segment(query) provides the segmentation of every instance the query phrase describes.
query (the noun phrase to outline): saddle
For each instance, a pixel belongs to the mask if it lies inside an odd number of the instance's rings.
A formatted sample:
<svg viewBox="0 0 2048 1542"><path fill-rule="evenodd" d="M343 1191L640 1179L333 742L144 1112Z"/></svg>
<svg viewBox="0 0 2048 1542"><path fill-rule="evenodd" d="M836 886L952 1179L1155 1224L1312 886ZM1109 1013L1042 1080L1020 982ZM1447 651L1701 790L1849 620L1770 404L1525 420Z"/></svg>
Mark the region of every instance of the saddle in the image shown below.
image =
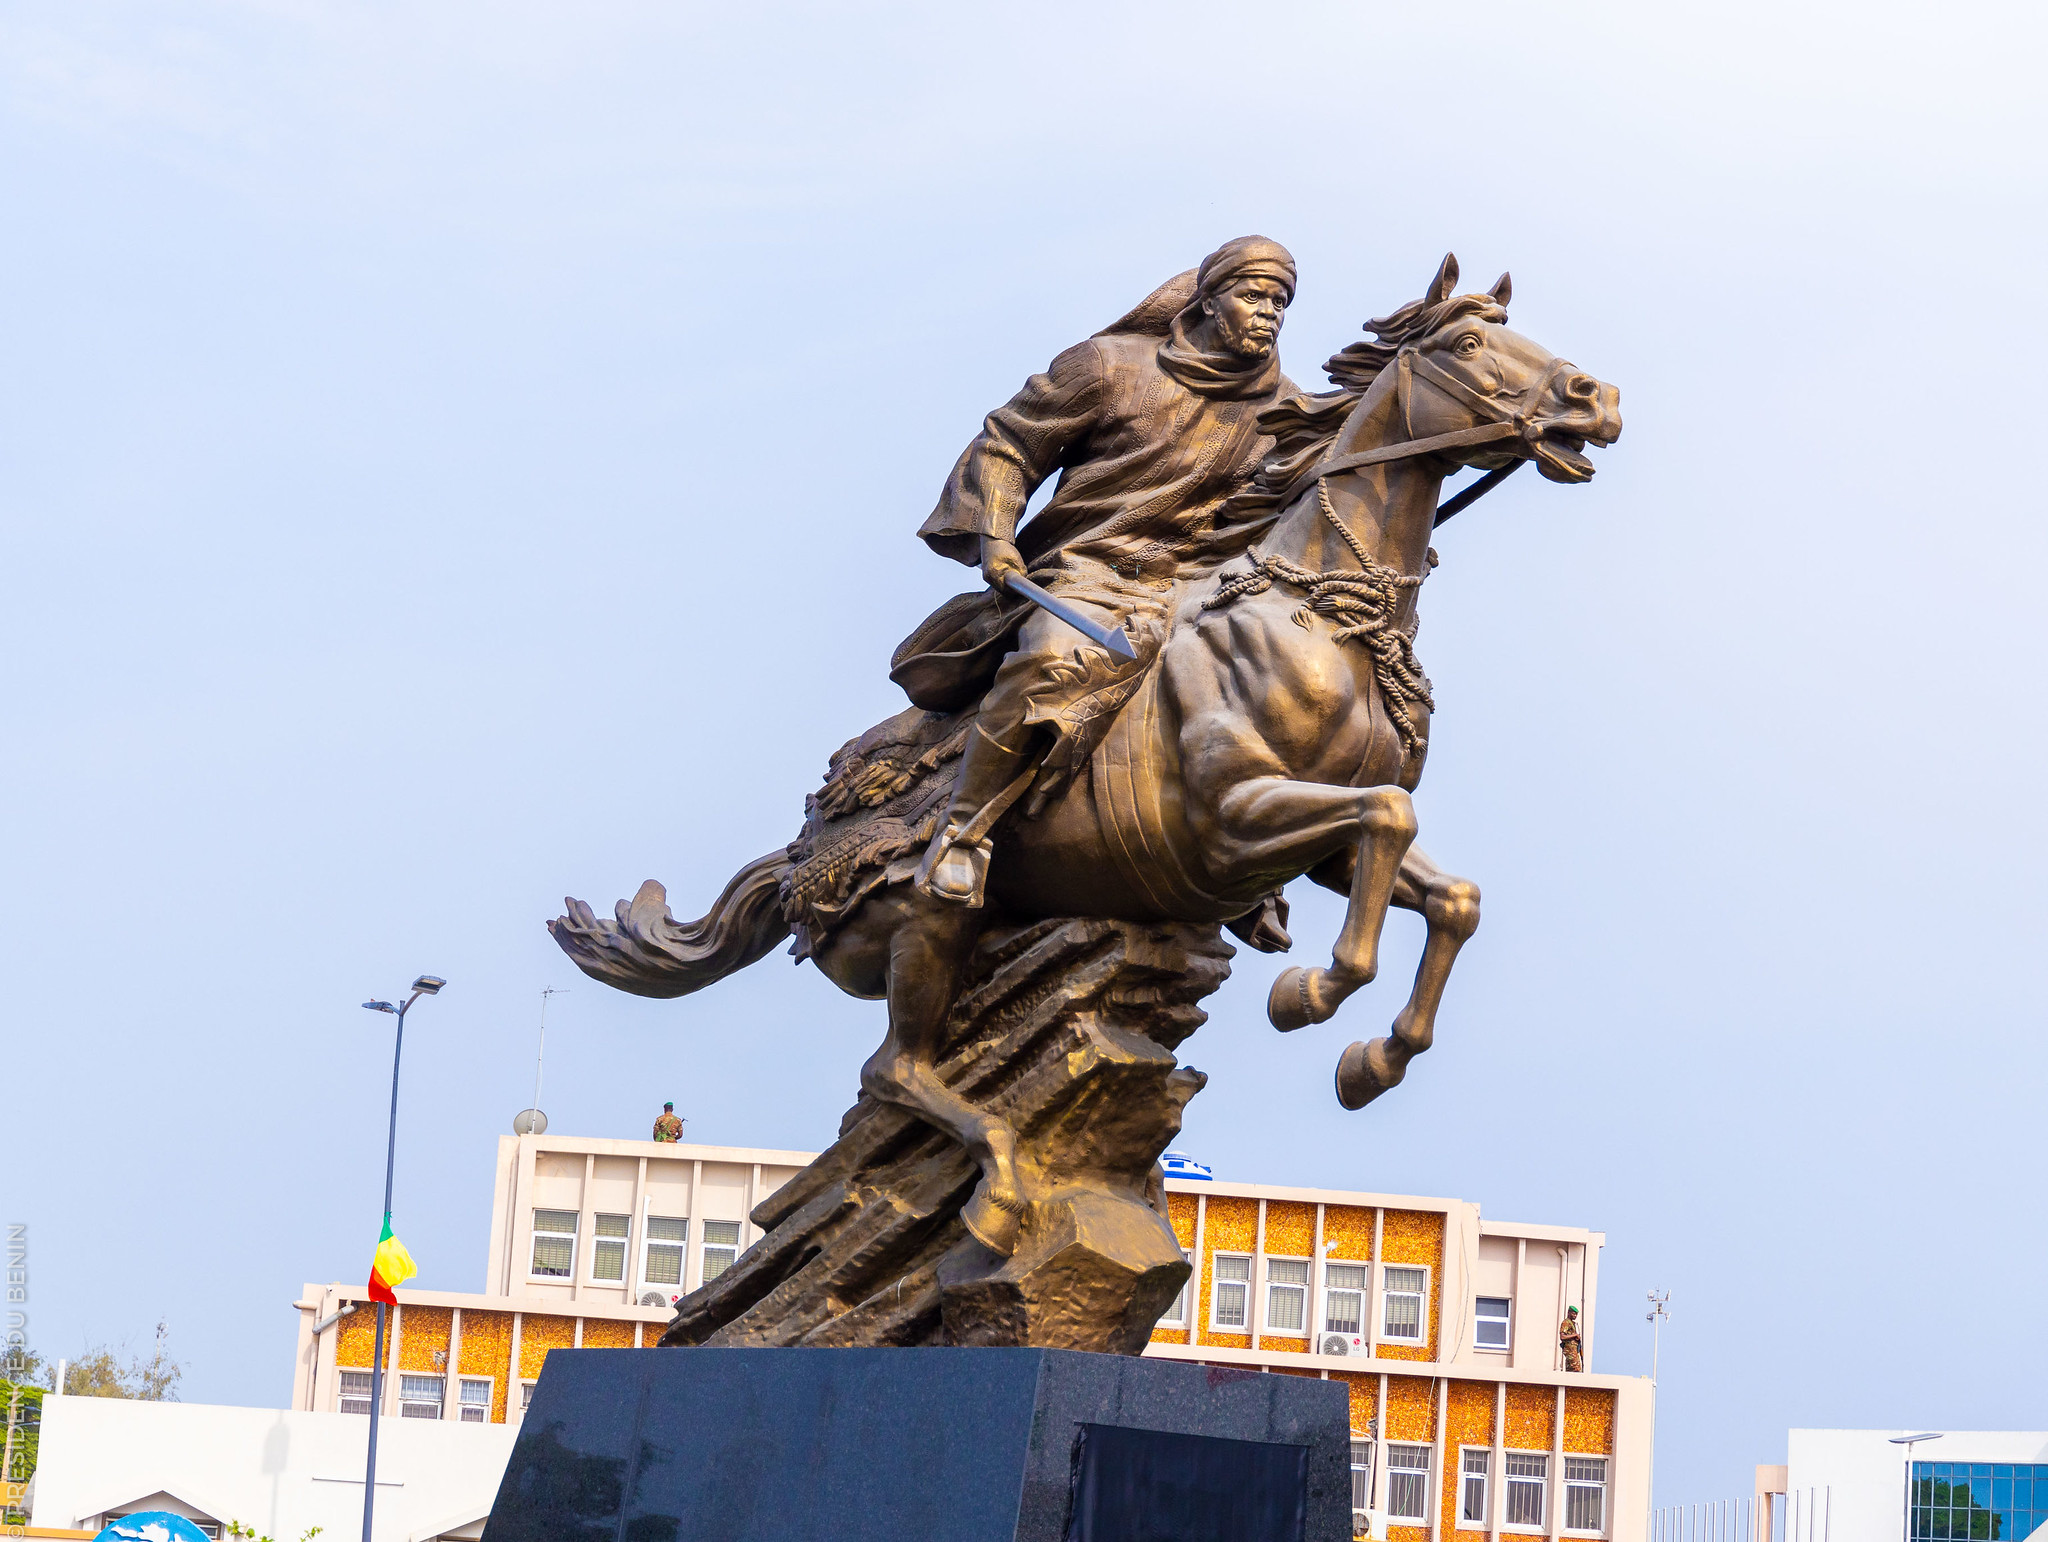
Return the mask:
<svg viewBox="0 0 2048 1542"><path fill-rule="evenodd" d="M896 651L890 674L915 704L845 744L831 757L823 787L807 798L804 830L787 850L792 866L781 886L782 909L794 932L793 955L806 958L878 887L910 879L944 812L978 702L1013 644L1030 604L986 591L957 596L929 617ZM1128 664L1091 644L1052 664L1037 688L1027 694L1026 722L1048 726L1055 737L1016 816L1035 817L1067 790L1154 668L1169 630L1168 613L1136 612L1127 624L1138 659Z"/></svg>

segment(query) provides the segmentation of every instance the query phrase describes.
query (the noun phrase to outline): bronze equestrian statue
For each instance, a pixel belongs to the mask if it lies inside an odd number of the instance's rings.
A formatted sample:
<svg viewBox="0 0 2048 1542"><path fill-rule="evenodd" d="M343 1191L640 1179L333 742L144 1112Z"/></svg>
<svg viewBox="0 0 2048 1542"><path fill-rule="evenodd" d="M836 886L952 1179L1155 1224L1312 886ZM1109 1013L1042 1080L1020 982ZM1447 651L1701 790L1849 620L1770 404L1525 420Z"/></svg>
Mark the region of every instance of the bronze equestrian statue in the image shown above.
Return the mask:
<svg viewBox="0 0 2048 1542"><path fill-rule="evenodd" d="M971 1152L979 1173L957 1219L994 1261L1009 1256L1045 1189L1044 1162L1020 1161L1013 1124L935 1069L961 1040L955 1010L965 968L985 939L1063 918L1227 926L1255 948L1285 950L1283 885L1304 875L1349 897L1330 965L1284 971L1267 1006L1282 1031L1324 1021L1373 976L1387 906L1420 911L1428 936L1409 998L1386 1036L1345 1049L1336 1074L1339 1101L1357 1109L1401 1080L1410 1058L1428 1048L1450 967L1479 920L1479 890L1422 855L1410 796L1424 769L1433 700L1412 646L1434 527L1479 490L1439 505L1442 483L1461 466L1481 468L1487 488L1526 461L1559 484L1591 478L1585 447L1612 444L1621 431L1617 390L1507 328L1508 283L1461 295L1448 257L1423 297L1378 320L1325 365L1335 390L1303 394L1280 371L1275 344L1296 285L1294 260L1277 243L1251 236L1228 244L1099 335L1067 351L994 414L958 462L922 535L939 553L979 564L991 587L948 602L898 650L891 672L915 705L840 749L794 843L749 865L699 922L676 923L652 881L610 921L573 899L551 932L592 977L645 996L683 996L757 960L786 937L847 993L888 1000L888 1034L860 1076L867 1097L906 1110ZM1068 606L1130 640L1128 662L1004 586L1020 570ZM1057 472L1059 490L1019 528L1031 491Z"/></svg>

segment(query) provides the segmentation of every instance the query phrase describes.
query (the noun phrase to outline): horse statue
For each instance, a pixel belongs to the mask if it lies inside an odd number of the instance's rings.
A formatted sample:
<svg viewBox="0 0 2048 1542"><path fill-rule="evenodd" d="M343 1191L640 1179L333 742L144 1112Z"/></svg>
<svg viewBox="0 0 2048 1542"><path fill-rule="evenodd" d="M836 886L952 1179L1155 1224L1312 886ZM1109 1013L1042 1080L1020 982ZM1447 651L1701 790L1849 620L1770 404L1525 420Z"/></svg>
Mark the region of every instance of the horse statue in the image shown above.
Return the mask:
<svg viewBox="0 0 2048 1542"><path fill-rule="evenodd" d="M1351 345L1328 364L1337 391L1287 400L1260 420L1276 447L1229 510L1249 535L1235 556L1178 582L1153 614L1130 623L1142 672L1108 671L1106 650L1081 649L1072 667L1105 674L1088 730L1063 741L1024 798L990 811L1005 822L983 909L924 897L910 880L936 825L973 712L905 711L842 748L797 840L741 870L703 919L678 924L652 880L609 921L574 899L550 928L558 944L593 978L646 996L682 996L749 965L786 937L848 994L888 1001L888 1034L860 1073L865 1099L897 1107L965 1148L978 1171L959 1221L995 1259L1009 1255L1040 1188L1009 1119L939 1071L966 963L990 936L1035 938L1032 925L1060 920L1226 925L1256 948L1287 948L1281 887L1302 875L1349 898L1329 964L1286 969L1273 985L1267 1013L1282 1032L1325 1021L1373 977L1388 905L1421 912L1428 934L1411 992L1386 1036L1350 1045L1336 1066L1337 1097L1356 1110L1400 1082L1411 1059L1428 1048L1450 969L1480 920L1478 887L1437 867L1418 847L1411 795L1423 772L1433 700L1412 648L1420 588L1436 560L1430 533L1478 489L1438 506L1443 481L1461 466L1482 469L1486 487L1527 461L1558 484L1590 479L1587 445L1611 445L1621 432L1617 390L1507 328L1508 277L1484 293L1456 293L1457 262L1448 256L1423 297L1368 325L1376 340Z"/></svg>

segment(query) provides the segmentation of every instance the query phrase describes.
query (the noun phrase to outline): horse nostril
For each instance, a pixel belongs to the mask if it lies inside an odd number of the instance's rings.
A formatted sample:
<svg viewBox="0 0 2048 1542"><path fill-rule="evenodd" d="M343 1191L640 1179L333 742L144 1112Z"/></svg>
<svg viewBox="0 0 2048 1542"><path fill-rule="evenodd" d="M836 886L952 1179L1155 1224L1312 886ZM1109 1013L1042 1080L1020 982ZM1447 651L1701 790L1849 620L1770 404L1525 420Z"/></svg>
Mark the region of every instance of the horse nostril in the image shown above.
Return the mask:
<svg viewBox="0 0 2048 1542"><path fill-rule="evenodd" d="M1579 372L1569 377L1564 386L1566 395L1575 399L1587 401L1593 400L1597 395L1600 384L1595 378Z"/></svg>

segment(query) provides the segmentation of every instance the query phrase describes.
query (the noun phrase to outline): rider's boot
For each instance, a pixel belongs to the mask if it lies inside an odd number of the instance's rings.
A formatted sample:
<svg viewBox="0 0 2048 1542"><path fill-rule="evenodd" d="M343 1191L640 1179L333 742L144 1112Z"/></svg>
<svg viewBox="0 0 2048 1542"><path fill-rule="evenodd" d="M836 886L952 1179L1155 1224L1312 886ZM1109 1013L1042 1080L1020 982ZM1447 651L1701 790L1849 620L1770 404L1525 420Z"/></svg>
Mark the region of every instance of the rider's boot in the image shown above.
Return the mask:
<svg viewBox="0 0 2048 1542"><path fill-rule="evenodd" d="M993 848L987 832L994 820L982 817L999 796L1011 790L1028 769L1029 751L1012 750L992 737L977 723L968 734L949 807L913 879L914 888L931 898L976 909L983 904L986 879Z"/></svg>

